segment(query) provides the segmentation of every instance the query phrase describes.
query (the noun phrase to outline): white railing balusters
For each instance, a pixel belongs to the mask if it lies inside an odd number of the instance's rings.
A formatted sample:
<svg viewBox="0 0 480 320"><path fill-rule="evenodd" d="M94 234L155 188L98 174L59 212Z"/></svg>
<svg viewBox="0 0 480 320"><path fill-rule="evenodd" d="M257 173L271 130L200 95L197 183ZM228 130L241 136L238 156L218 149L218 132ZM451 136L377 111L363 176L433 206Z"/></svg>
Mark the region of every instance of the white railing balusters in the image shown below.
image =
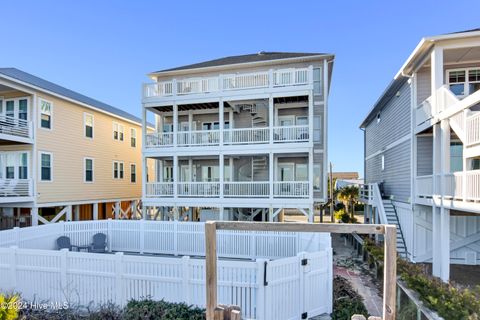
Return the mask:
<svg viewBox="0 0 480 320"><path fill-rule="evenodd" d="M467 118L466 123L467 126L466 131L466 145L471 146L469 145L480 144L480 113L477 113L472 116Z"/></svg>
<svg viewBox="0 0 480 320"><path fill-rule="evenodd" d="M269 182L245 181L240 182L224 182L224 197L269 197Z"/></svg>
<svg viewBox="0 0 480 320"><path fill-rule="evenodd" d="M193 197L197 196L202 197L218 197L220 193L219 194L220 188L220 182L177 182L178 194L179 197L186 196Z"/></svg>
<svg viewBox="0 0 480 320"><path fill-rule="evenodd" d="M294 142L309 141L309 125L301 125L299 126L282 126L273 128L274 134L274 138L273 136L275 142Z"/></svg>
<svg viewBox="0 0 480 320"><path fill-rule="evenodd" d="M0 179L0 198L5 197L25 197L32 196L32 179Z"/></svg>
<svg viewBox="0 0 480 320"><path fill-rule="evenodd" d="M12 135L27 138L32 138L32 129L31 121L21 119L8 116L0 115L0 134Z"/></svg>
<svg viewBox="0 0 480 320"><path fill-rule="evenodd" d="M276 181L272 184L274 184L274 197L298 198L309 198L309 181Z"/></svg>

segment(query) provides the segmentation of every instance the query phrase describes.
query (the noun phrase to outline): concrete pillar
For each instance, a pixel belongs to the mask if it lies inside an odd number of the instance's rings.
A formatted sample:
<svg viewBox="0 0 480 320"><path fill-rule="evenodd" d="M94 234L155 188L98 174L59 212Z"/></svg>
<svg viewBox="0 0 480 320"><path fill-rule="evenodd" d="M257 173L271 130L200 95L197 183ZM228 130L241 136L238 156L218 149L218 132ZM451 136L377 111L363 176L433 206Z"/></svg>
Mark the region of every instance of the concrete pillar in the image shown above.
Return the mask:
<svg viewBox="0 0 480 320"><path fill-rule="evenodd" d="M80 221L80 205L75 205L73 206L74 214L74 221Z"/></svg>
<svg viewBox="0 0 480 320"><path fill-rule="evenodd" d="M100 204L96 203L93 203L92 206L93 206L92 215L93 220L98 220L98 205Z"/></svg>
<svg viewBox="0 0 480 320"><path fill-rule="evenodd" d="M30 209L31 215L31 225L33 226L37 226L38 224L38 209L37 207L33 207Z"/></svg>

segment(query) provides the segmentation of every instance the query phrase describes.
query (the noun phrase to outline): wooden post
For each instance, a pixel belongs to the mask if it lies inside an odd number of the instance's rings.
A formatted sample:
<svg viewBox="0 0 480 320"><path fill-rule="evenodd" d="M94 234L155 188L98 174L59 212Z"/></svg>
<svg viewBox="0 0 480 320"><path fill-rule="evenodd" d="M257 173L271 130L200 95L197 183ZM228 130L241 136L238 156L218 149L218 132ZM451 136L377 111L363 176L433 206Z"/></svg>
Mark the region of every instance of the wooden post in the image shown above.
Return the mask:
<svg viewBox="0 0 480 320"><path fill-rule="evenodd" d="M395 320L396 288L396 262L397 256L396 251L396 227L391 225L385 226L384 245L384 267L383 312L383 320Z"/></svg>
<svg viewBox="0 0 480 320"><path fill-rule="evenodd" d="M216 226L214 221L208 221L205 223L205 227L206 269L206 320L212 320L216 319L215 314L215 309L217 306L217 265L216 242Z"/></svg>

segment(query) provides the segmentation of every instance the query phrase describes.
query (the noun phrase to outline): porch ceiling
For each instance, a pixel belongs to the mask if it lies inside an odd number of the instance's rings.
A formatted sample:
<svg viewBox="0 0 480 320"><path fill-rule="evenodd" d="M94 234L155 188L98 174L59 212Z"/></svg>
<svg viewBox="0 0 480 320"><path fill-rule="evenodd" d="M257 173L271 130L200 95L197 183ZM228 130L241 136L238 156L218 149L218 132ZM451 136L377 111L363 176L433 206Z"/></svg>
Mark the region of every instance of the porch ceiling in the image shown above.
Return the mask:
<svg viewBox="0 0 480 320"><path fill-rule="evenodd" d="M293 96L291 97L280 97L274 98L274 103L276 104L287 103L304 102L308 102L308 96Z"/></svg>
<svg viewBox="0 0 480 320"><path fill-rule="evenodd" d="M220 108L218 102L210 102L208 103L200 103L190 104L178 105L178 111L201 110L202 109L216 109ZM173 112L173 106L171 105L169 106L163 106L155 107L156 110L162 112Z"/></svg>
<svg viewBox="0 0 480 320"><path fill-rule="evenodd" d="M479 61L480 59L480 47L471 47L467 48L461 48L455 49L445 50L444 55L444 62L447 63L457 63L462 62Z"/></svg>

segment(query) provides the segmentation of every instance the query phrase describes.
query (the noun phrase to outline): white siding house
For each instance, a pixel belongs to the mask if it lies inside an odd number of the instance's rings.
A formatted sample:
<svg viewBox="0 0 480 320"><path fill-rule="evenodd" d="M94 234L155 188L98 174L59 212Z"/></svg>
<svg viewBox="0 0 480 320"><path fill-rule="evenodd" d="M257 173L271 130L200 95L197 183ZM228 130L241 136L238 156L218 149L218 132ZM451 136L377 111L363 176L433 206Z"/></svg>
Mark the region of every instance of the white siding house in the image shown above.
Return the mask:
<svg viewBox="0 0 480 320"><path fill-rule="evenodd" d="M314 204L326 202L327 120L327 100L334 57L329 54L261 52L257 54L229 57L151 73L149 77L154 81L143 86L143 116L144 122L154 115L157 130L151 134L144 131L143 163L154 160L156 164L155 181L145 180L142 199L146 213L150 219L204 221L208 219L276 221L284 208L296 209L304 214L312 221Z"/></svg>
<svg viewBox="0 0 480 320"><path fill-rule="evenodd" d="M398 246L401 254L416 262L432 262L433 274L447 281L450 275L450 264L480 265L480 90L480 29L456 33L423 38L364 120L361 125L365 135L365 185L361 197L366 204L366 219L383 223L394 223L398 225Z"/></svg>

